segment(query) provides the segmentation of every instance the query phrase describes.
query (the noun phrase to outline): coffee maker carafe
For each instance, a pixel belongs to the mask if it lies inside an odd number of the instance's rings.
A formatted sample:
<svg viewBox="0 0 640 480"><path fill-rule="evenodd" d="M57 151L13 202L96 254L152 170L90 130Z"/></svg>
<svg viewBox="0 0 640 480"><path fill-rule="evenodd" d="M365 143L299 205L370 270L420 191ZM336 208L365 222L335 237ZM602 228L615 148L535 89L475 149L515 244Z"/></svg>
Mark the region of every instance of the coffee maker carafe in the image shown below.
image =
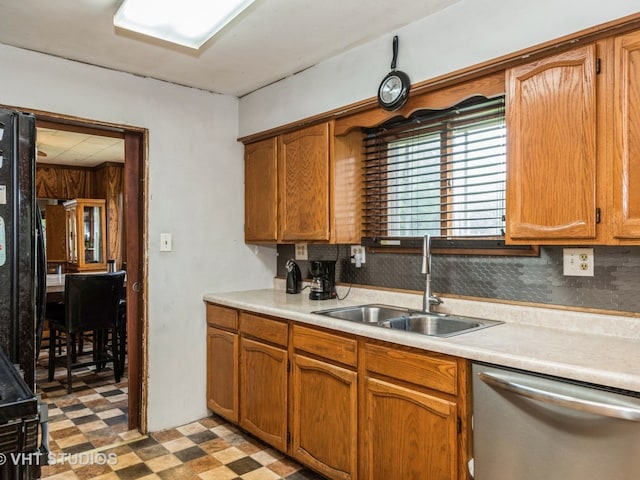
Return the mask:
<svg viewBox="0 0 640 480"><path fill-rule="evenodd" d="M336 261L309 261L309 271L312 278L309 297L312 300L323 300L335 298L337 296L335 288L335 271Z"/></svg>

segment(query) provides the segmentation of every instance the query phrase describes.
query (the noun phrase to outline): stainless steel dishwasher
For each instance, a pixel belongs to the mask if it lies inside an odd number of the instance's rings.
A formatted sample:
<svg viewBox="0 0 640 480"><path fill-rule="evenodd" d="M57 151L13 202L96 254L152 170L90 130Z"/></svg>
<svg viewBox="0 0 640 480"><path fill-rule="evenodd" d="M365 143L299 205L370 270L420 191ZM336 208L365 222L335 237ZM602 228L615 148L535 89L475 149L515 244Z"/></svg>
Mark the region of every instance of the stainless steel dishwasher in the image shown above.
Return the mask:
<svg viewBox="0 0 640 480"><path fill-rule="evenodd" d="M473 471L475 480L628 480L640 478L640 394L596 387L591 385L567 381L561 379L479 364L473 364L473 434L474 450Z"/></svg>

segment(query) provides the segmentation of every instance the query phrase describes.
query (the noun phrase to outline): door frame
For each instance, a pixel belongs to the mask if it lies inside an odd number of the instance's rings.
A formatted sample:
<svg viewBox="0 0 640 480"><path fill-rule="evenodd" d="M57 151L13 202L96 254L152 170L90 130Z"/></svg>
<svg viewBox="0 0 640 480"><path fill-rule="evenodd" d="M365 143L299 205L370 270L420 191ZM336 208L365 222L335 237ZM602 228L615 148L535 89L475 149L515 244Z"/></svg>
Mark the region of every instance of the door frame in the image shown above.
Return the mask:
<svg viewBox="0 0 640 480"><path fill-rule="evenodd" d="M129 125L117 124L62 114L10 106L6 106L20 111L32 113L36 116L36 127L39 121L46 122L48 128L57 128L62 130L123 138L125 154L123 182L124 189L123 202L123 215L126 235L125 244L127 263L127 322L128 360L128 427L147 434L148 376L148 264L147 260L148 218L148 129Z"/></svg>

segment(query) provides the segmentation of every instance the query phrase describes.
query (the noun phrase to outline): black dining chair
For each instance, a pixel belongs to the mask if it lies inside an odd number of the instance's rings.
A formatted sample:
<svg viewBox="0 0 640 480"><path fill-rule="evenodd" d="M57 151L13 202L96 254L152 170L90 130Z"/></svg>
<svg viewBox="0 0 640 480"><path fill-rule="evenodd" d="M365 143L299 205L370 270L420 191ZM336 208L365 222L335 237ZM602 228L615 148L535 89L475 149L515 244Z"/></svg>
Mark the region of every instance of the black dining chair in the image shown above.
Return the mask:
<svg viewBox="0 0 640 480"><path fill-rule="evenodd" d="M47 315L50 330L48 374L49 382L53 380L56 361L65 358L67 371L67 392L71 393L72 389L71 370L77 367L95 365L98 371L102 370L108 362L112 362L116 382L120 381L121 372L119 356L119 336L117 330L121 313L120 302L124 283L125 271L108 273L67 274L65 278L64 309L57 315ZM82 336L84 332L93 332L93 349L85 353L92 353L92 361L80 361L79 356L75 350L75 338ZM66 336L66 352L56 357L55 346L62 333ZM109 345L109 335L112 341Z"/></svg>

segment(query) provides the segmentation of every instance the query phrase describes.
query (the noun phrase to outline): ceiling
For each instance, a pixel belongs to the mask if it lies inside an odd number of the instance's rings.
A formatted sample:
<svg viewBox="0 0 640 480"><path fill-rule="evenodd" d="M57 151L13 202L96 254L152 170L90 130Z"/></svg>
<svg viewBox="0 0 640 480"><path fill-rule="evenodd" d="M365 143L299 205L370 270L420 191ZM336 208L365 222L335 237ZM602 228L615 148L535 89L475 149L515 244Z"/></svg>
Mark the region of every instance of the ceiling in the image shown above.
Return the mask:
<svg viewBox="0 0 640 480"><path fill-rule="evenodd" d="M405 25L427 16L459 0L258 0L197 51L153 39L115 28L111 20L122 0L0 0L0 43L36 51L218 93L241 96L314 65L339 53L389 33Z"/></svg>
<svg viewBox="0 0 640 480"><path fill-rule="evenodd" d="M51 164L81 167L93 167L107 162L124 163L124 141L120 138L116 138L38 127L36 143L38 152L37 162L41 164Z"/></svg>
<svg viewBox="0 0 640 480"><path fill-rule="evenodd" d="M339 53L365 43L442 9L461 0L394 0L390 2L379 0L258 0L198 51L178 46L115 28L111 20L122 0L0 0L0 43L187 86L239 97L312 66ZM39 163L91 166L107 161L123 161L123 142L111 138L38 128L38 147L47 156L38 156Z"/></svg>

